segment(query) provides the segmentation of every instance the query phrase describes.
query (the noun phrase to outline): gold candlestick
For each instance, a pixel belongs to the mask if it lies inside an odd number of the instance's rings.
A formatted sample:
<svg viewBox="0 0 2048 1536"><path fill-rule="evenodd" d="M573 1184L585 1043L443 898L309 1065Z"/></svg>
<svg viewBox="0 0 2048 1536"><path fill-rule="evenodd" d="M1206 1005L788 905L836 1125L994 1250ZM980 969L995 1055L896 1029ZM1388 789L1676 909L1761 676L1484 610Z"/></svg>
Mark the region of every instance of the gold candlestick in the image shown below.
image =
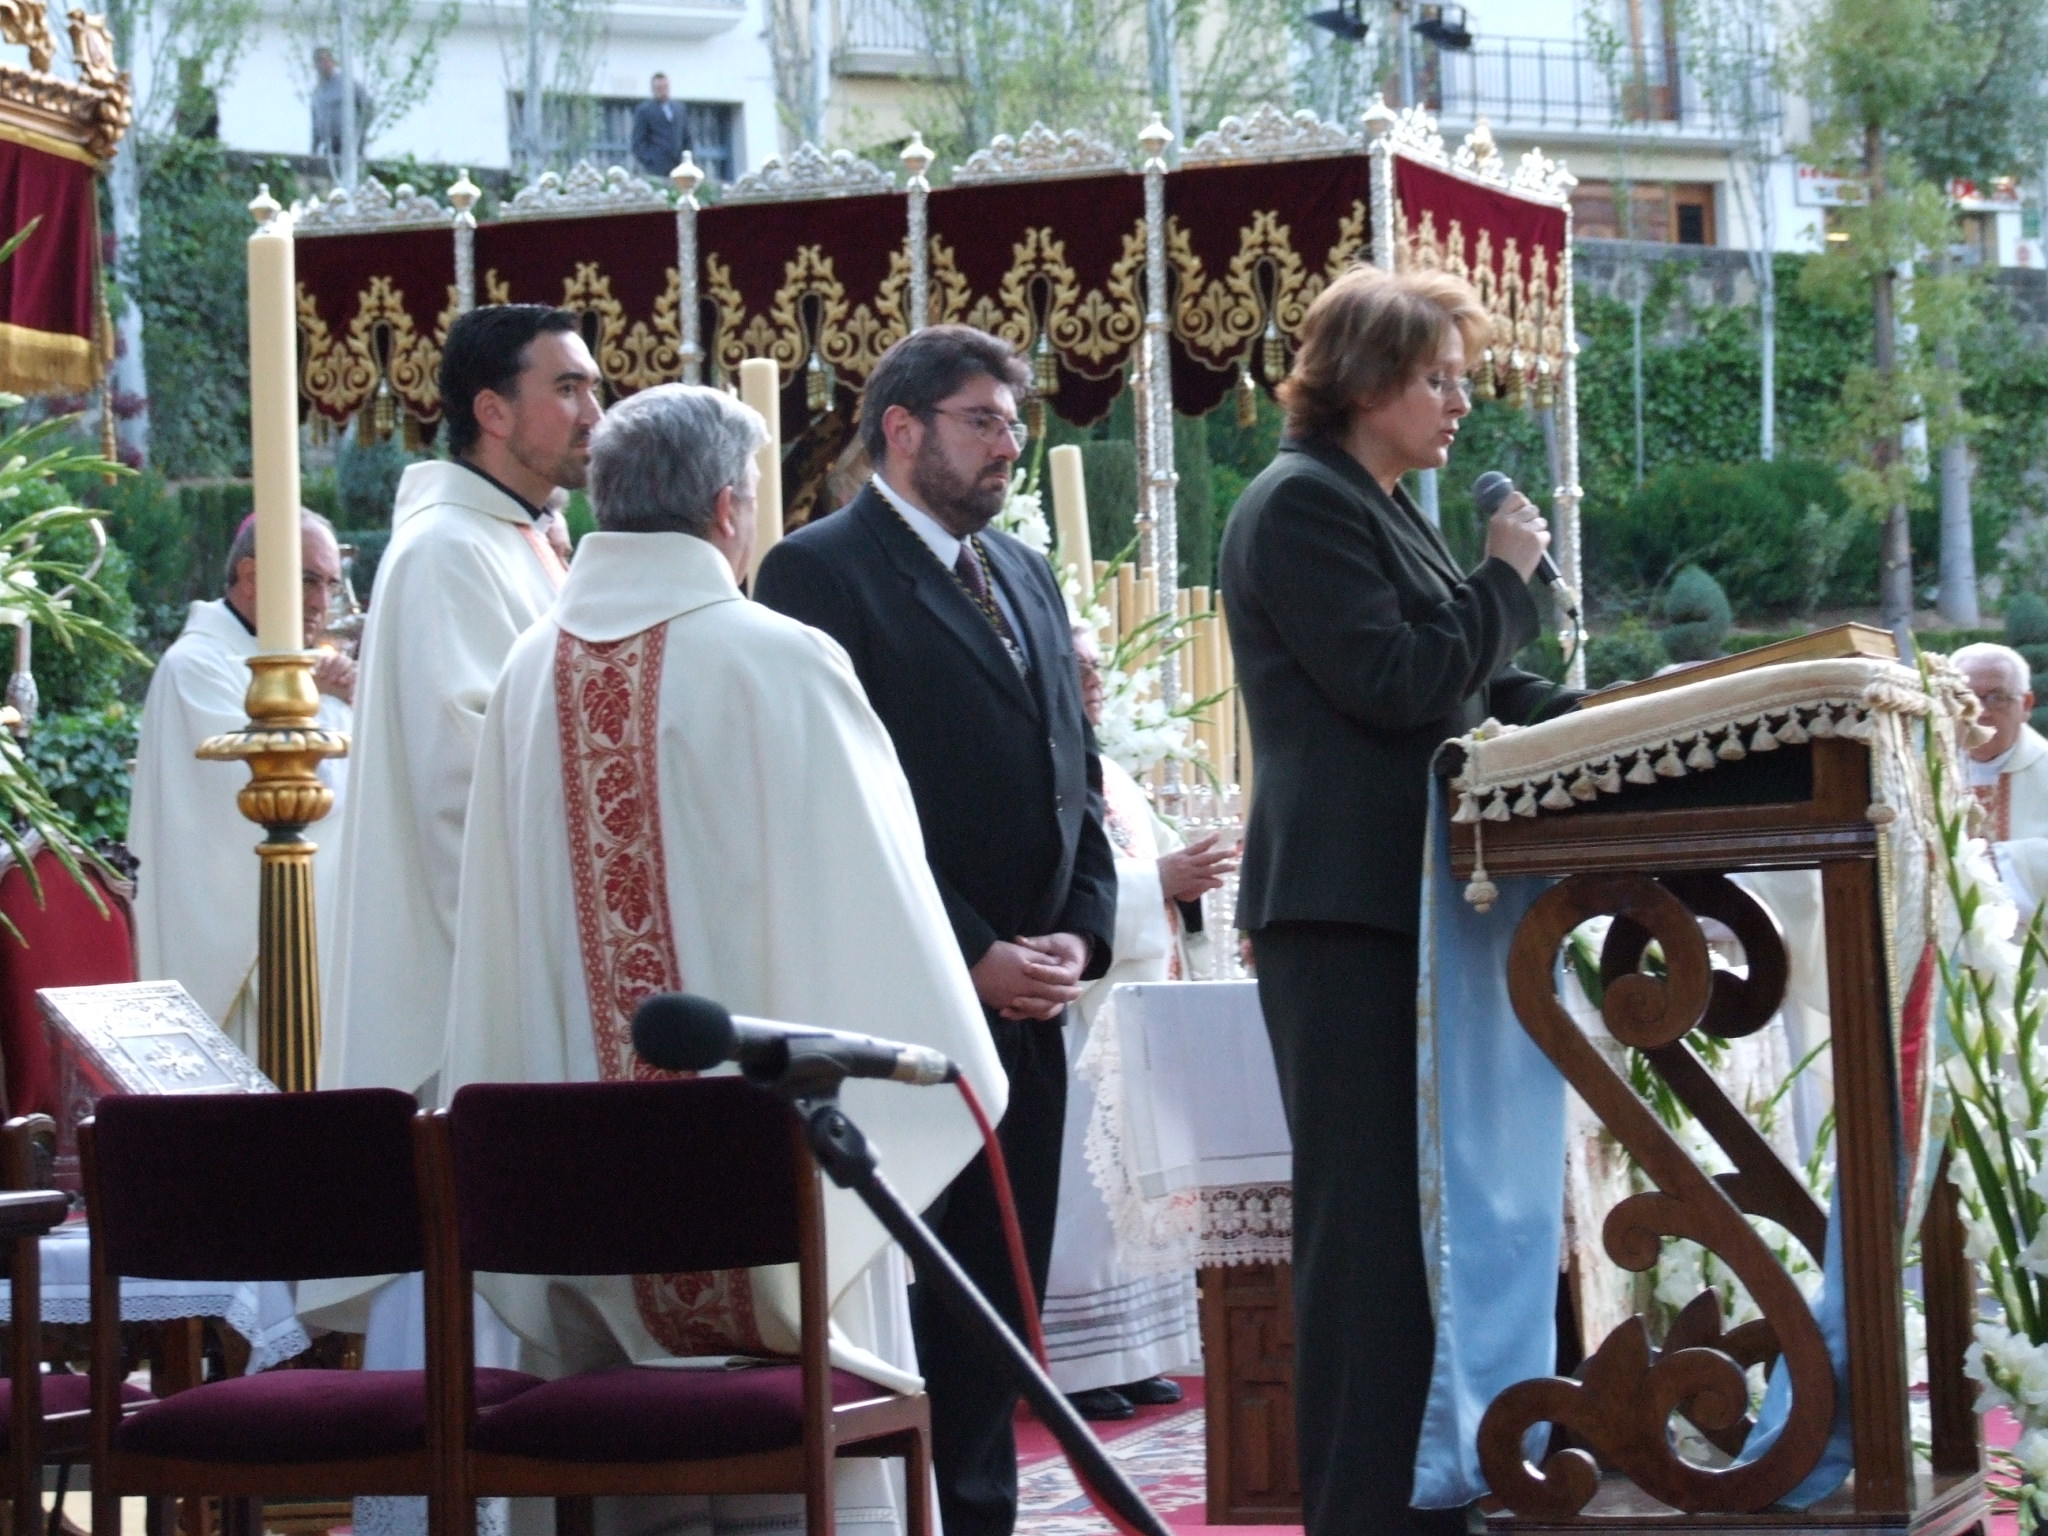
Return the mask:
<svg viewBox="0 0 2048 1536"><path fill-rule="evenodd" d="M318 955L311 862L318 846L303 835L333 807L333 791L317 776L320 759L347 755L348 737L317 725L318 698L309 652L251 656L252 680L245 700L250 719L246 729L207 739L198 750L202 760L247 760L252 780L237 793L238 808L268 834L256 850L261 860L258 980L259 1066L282 1091L310 1091L317 1086L321 1028Z"/></svg>

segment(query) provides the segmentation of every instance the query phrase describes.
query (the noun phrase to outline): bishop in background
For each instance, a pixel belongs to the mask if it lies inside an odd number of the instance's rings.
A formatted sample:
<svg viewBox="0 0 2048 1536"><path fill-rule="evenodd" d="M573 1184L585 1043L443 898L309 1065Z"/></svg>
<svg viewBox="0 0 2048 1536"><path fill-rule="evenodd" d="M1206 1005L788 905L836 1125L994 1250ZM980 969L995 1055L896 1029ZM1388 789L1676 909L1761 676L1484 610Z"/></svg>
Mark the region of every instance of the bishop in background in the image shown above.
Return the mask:
<svg viewBox="0 0 2048 1536"><path fill-rule="evenodd" d="M237 807L236 795L248 778L244 763L200 761L195 754L203 740L247 726L248 658L257 654L254 517L239 528L227 555L223 596L192 604L180 635L159 661L144 701L131 799L129 845L140 861L134 910L140 977L176 980L252 1059L256 1057L256 976L260 862L252 851L260 833ZM317 649L343 579L339 546L326 518L301 511L305 646ZM351 729L355 668L350 658L328 648L317 651L314 669L321 727L346 733ZM314 884L317 916L323 924L331 912L338 855L324 832L338 827L348 769L347 759L327 759L319 771L338 799L326 823L315 829Z"/></svg>

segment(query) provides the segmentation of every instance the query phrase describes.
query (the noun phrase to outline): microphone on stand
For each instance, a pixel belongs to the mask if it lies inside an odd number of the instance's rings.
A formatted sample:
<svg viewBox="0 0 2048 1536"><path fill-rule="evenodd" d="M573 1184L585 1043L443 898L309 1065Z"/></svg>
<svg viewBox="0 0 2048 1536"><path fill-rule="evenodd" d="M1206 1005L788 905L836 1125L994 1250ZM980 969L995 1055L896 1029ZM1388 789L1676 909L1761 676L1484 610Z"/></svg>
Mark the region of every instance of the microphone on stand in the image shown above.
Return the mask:
<svg viewBox="0 0 2048 1536"><path fill-rule="evenodd" d="M1476 505L1483 518L1490 518L1517 490L1511 478L1499 471L1488 471L1475 480L1472 490ZM1575 620L1578 616L1578 596L1565 581L1557 565L1547 551L1540 556L1535 575L1551 588L1562 611Z"/></svg>
<svg viewBox="0 0 2048 1536"><path fill-rule="evenodd" d="M924 1086L956 1081L960 1071L944 1054L919 1046L806 1026L735 1016L714 1000L686 993L657 993L643 1000L635 1012L631 1031L635 1051L649 1066L668 1071L701 1071L728 1061L737 1062L748 1079L763 1086L780 1086L794 1075L835 1079L847 1077L883 1079Z"/></svg>

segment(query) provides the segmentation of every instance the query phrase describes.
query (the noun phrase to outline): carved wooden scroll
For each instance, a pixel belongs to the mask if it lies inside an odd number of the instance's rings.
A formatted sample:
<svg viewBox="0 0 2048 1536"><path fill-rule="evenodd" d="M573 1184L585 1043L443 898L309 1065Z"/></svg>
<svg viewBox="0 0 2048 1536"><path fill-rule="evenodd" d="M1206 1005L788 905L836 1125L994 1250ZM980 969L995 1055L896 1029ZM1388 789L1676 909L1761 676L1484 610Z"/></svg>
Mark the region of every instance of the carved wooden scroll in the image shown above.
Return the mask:
<svg viewBox="0 0 2048 1536"><path fill-rule="evenodd" d="M1662 883L1640 874L1575 874L1538 899L1520 923L1509 959L1509 996L1523 1026L1656 1187L1620 1202L1606 1218L1602 1238L1611 1257L1626 1269L1648 1271L1666 1237L1693 1240L1716 1255L1743 1282L1764 1318L1724 1335L1717 1304L1709 1293L1687 1307L1659 1352L1639 1318L1617 1327L1588 1359L1578 1380L1553 1377L1521 1382L1498 1396L1482 1420L1478 1453L1493 1492L1519 1515L1563 1519L1582 1511L1598 1488L1596 1457L1654 1498L1684 1512L1753 1512L1779 1501L1812 1470L1827 1445L1836 1391L1825 1342L1802 1294L1742 1212L1748 1209L1780 1221L1818 1256L1826 1220L1769 1147L1721 1092L1682 1041L1696 1026L1735 1036L1762 1026L1783 994L1784 956L1768 911L1720 876L1671 877ZM1616 920L1603 959L1603 1019L1616 1040L1645 1052L1735 1162L1738 1172L1719 1182L1702 1171L1575 1024L1556 994L1554 974L1559 947L1579 924L1604 914ZM1686 1461L1674 1449L1668 1421L1680 1412L1731 1455L1749 1431L1745 1366L1780 1355L1793 1389L1790 1419L1770 1449L1746 1464L1715 1468ZM1695 913L1724 920L1744 942L1752 972L1748 980L1713 970ZM1533 1467L1523 1455L1527 1431L1542 1422L1563 1426L1586 1448L1562 1450ZM1652 939L1662 947L1665 976L1644 975L1634 967Z"/></svg>
<svg viewBox="0 0 2048 1536"><path fill-rule="evenodd" d="M1748 1118L1728 1097L1682 1040L1644 1052L1686 1108L1727 1154L1737 1171L1717 1178L1725 1193L1744 1213L1773 1220L1788 1230L1820 1266L1824 1261L1826 1214ZM1708 1008L1698 1027L1702 1032L1724 1039L1744 1038L1765 1027L1782 1003L1789 974L1783 939L1774 915L1756 897L1725 876L1708 872L1664 875L1659 881L1696 915L1718 920L1732 931L1743 947L1748 976L1721 969L1712 972ZM1651 937L1641 926L1624 917L1612 924L1600 959L1603 983L1636 971Z"/></svg>

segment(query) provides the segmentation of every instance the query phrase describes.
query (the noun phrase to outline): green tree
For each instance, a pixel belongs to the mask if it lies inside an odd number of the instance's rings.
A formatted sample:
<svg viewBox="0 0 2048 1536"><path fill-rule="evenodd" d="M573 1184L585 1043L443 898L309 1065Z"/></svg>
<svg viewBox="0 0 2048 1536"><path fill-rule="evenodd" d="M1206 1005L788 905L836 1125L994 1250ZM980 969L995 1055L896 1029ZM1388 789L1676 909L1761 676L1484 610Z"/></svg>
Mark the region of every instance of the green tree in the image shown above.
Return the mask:
<svg viewBox="0 0 2048 1536"><path fill-rule="evenodd" d="M342 9L347 8L348 47L345 70L368 98L367 119L356 124L359 141L365 146L427 99L433 90L441 47L461 21L460 0L422 6L414 0L290 0L284 12L284 30L293 43L291 74L308 100L316 78L312 60L316 48L335 46L343 31Z"/></svg>
<svg viewBox="0 0 2048 1536"><path fill-rule="evenodd" d="M1132 144L1146 117L1143 0L904 0L925 52L938 64L925 92L933 116L925 133L941 168L963 160L998 133L1019 134L1036 120L1060 130L1079 129L1123 148Z"/></svg>
<svg viewBox="0 0 2048 1536"><path fill-rule="evenodd" d="M1957 399L1960 377L1937 362L1967 325L1970 294L1957 276L1921 261L1927 253L1946 253L1954 226L1945 181L1960 174L1986 180L2013 170L2038 148L2046 120L2038 90L2048 39L2040 0L1822 0L1803 34L1804 82L1818 122L1808 156L1820 167L1850 179L1858 199L1841 210L1827 256L1806 269L1810 291L1865 291L1873 320L1872 355L1843 381L1844 435L1839 447L1851 461L1851 493L1886 519L1880 594L1884 622L1901 631L1909 624L1914 602L1910 516L1918 470L1903 450L1905 424L1928 417L1951 437L1968 429Z"/></svg>
<svg viewBox="0 0 2048 1536"><path fill-rule="evenodd" d="M158 385L154 393L152 463L171 478L230 476L246 472L248 428L247 373L246 235L253 226L246 208L249 181L265 179L281 203L296 193L295 179L283 163L254 166L235 162L215 142L166 141L157 155L137 266L138 299L151 336L150 370Z"/></svg>
<svg viewBox="0 0 2048 1536"><path fill-rule="evenodd" d="M1778 0L1681 0L1680 27L1690 44L1686 64L1726 137L1730 194L1747 227L1749 263L1758 298L1759 406L1759 455L1768 462L1776 453L1777 228L1773 182L1782 153L1781 89L1788 67L1780 31Z"/></svg>
<svg viewBox="0 0 2048 1536"><path fill-rule="evenodd" d="M110 313L119 343L111 372L112 389L122 405L117 426L124 454L139 463L150 455L152 422L139 277L144 194L158 158L173 139L180 102L214 96L233 73L252 36L258 14L257 0L109 0L106 10L118 61L143 87L133 103L134 120L119 145L107 179L107 214L112 233Z"/></svg>

